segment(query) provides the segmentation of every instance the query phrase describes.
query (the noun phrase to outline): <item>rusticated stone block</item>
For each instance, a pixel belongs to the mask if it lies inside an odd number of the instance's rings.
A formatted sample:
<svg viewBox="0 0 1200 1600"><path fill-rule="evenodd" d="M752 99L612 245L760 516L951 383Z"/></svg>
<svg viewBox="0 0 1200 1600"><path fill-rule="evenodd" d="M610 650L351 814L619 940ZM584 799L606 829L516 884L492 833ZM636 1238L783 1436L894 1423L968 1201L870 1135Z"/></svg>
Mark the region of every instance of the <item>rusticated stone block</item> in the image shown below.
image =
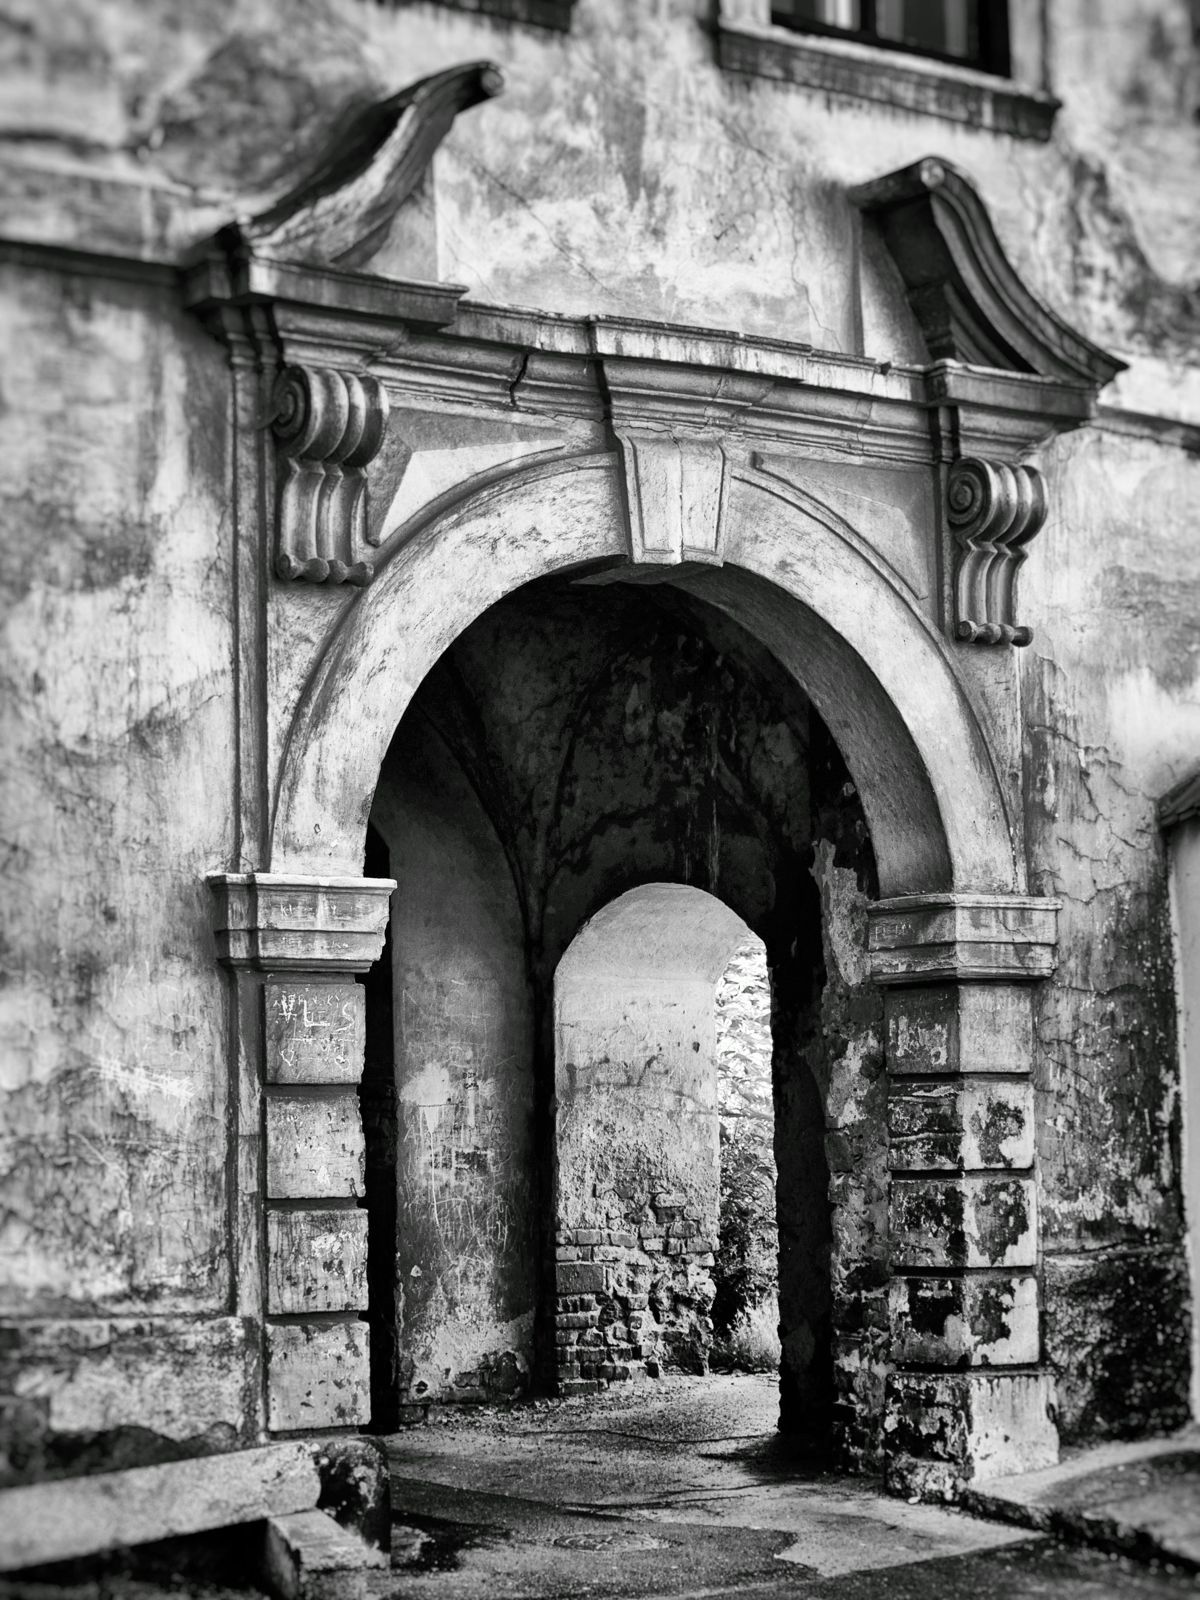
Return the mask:
<svg viewBox="0 0 1200 1600"><path fill-rule="evenodd" d="M888 1101L889 1164L893 1170L965 1170L1031 1167L1034 1156L1034 1105L1031 1081L1005 1078L972 1078L953 1082L904 1082L890 1085Z"/></svg>
<svg viewBox="0 0 1200 1600"><path fill-rule="evenodd" d="M356 1083L362 1074L365 1042L365 989L357 983L318 983L271 981L264 986L266 1080L272 1083Z"/></svg>
<svg viewBox="0 0 1200 1600"><path fill-rule="evenodd" d="M889 988L884 996L886 1056L889 1073L900 1075L970 1073L1022 1074L1031 1071L1033 1048L1032 993L1026 986L963 983L922 987Z"/></svg>
<svg viewBox="0 0 1200 1600"><path fill-rule="evenodd" d="M268 1270L268 1311L273 1314L359 1310L367 1307L367 1214L363 1211L328 1210L270 1211L267 1216Z"/></svg>
<svg viewBox="0 0 1200 1600"><path fill-rule="evenodd" d="M1030 1274L998 1276L990 1275L949 1278L904 1277L893 1279L888 1287L892 1358L898 1363L939 1367L1025 1365L1036 1363L1040 1355L1037 1280Z"/></svg>
<svg viewBox="0 0 1200 1600"><path fill-rule="evenodd" d="M272 1326L267 1327L268 1397L268 1426L275 1431L364 1425L370 1418L369 1348L367 1324L359 1322L328 1324Z"/></svg>
<svg viewBox="0 0 1200 1600"><path fill-rule="evenodd" d="M318 1098L272 1097L266 1101L267 1193L271 1199L361 1197L365 1192L365 1149L357 1095L350 1093Z"/></svg>
<svg viewBox="0 0 1200 1600"><path fill-rule="evenodd" d="M1037 1218L1035 1185L1031 1179L964 1175L954 1178L894 1179L889 1202L890 1253L893 1270L905 1267L1033 1267L1036 1263Z"/></svg>
<svg viewBox="0 0 1200 1600"><path fill-rule="evenodd" d="M888 1378L884 1425L887 1487L900 1492L953 1490L972 1481L1054 1465L1058 1458L1058 1441L1053 1419L1053 1385L1049 1375L976 1372L930 1375L896 1372Z"/></svg>

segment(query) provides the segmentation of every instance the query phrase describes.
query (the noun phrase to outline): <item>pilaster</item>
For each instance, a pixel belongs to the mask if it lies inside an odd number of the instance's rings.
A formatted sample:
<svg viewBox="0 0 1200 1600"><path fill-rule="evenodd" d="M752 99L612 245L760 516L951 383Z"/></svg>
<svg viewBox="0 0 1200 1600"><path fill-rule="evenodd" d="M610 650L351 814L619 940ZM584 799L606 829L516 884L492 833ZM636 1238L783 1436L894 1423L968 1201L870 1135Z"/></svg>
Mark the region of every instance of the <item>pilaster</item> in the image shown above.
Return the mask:
<svg viewBox="0 0 1200 1600"><path fill-rule="evenodd" d="M940 894L882 901L871 909L869 945L873 976L884 987L889 1136L889 1317L893 1368L886 1403L885 1433L889 1484L899 1489L952 1489L974 1479L1052 1464L1057 1458L1051 1378L1040 1366L1038 1205L1034 1166L1033 985L1054 971L1057 902L1025 896Z"/></svg>
<svg viewBox="0 0 1200 1600"><path fill-rule="evenodd" d="M235 1146L238 1308L263 1320L266 1362L265 1424L272 1433L361 1426L370 1419L366 1273L365 1148L357 1088L365 1059L365 993L354 975L367 970L381 954L393 879L308 878L249 872L210 877L218 958L233 971L240 1036Z"/></svg>

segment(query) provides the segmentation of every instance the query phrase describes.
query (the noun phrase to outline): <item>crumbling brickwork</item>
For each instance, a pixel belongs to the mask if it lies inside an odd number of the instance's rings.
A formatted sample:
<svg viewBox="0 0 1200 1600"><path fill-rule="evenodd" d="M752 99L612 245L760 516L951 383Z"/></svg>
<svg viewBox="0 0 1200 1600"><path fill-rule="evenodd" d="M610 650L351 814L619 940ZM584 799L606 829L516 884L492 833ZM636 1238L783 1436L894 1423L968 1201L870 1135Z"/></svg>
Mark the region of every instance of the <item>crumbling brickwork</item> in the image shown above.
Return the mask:
<svg viewBox="0 0 1200 1600"><path fill-rule="evenodd" d="M598 1390L609 1382L676 1371L704 1372L711 1338L712 1269L716 1241L702 1232L706 1219L698 1217L682 1196L660 1193L640 1205L634 1197L612 1196L620 1205L617 1228L558 1228L555 1333L559 1393L570 1394Z"/></svg>

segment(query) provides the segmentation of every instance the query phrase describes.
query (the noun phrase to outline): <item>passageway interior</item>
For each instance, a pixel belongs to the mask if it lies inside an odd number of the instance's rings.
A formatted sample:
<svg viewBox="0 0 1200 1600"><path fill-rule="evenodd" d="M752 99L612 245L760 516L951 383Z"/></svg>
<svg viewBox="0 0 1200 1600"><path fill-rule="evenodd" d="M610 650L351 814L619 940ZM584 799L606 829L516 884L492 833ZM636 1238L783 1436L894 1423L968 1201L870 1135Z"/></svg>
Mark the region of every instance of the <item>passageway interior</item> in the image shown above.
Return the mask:
<svg viewBox="0 0 1200 1600"><path fill-rule="evenodd" d="M748 1323L779 1330L781 1425L820 1443L838 1403L837 1330L879 1322L882 1290L883 1096L877 997L859 963L862 905L877 892L870 838L850 772L803 691L765 648L717 607L669 585L549 580L530 585L490 609L451 645L413 697L384 762L370 817L366 871L398 879L384 959L368 979L368 1048L362 1096L368 1143L373 1419L384 1432L437 1406L498 1401L704 1369L757 1341ZM740 1243L741 1279L722 1278L719 1245L735 1234L731 1199L720 1184L723 1125L725 1169L775 1196ZM751 1083L744 1059L753 1022L770 1040L770 1072ZM848 1383L874 1380L858 1358ZM778 1313L770 1258L778 1243Z"/></svg>
<svg viewBox="0 0 1200 1600"><path fill-rule="evenodd" d="M764 947L738 915L713 896L685 884L651 883L624 892L586 922L559 963L554 982L556 1303L555 1338L559 1393L591 1393L609 1382L661 1376L664 1371L706 1372L715 1352L725 1363L748 1362L755 1329L760 1333L753 1365L778 1367L777 1242L769 990ZM757 1009L745 1003L758 977ZM760 1335L769 1320L770 1349Z"/></svg>

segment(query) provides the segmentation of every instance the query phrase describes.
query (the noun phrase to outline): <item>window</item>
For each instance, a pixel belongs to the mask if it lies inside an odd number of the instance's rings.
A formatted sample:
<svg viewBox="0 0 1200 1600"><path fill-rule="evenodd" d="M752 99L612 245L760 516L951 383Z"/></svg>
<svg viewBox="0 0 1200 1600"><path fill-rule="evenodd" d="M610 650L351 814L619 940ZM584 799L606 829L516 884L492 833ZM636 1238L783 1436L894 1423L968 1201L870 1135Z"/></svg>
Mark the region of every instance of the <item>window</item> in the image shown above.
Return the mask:
<svg viewBox="0 0 1200 1600"><path fill-rule="evenodd" d="M798 31L850 38L860 42L960 63L985 71L1008 74L1007 6L997 0L774 0L771 13L772 22Z"/></svg>

